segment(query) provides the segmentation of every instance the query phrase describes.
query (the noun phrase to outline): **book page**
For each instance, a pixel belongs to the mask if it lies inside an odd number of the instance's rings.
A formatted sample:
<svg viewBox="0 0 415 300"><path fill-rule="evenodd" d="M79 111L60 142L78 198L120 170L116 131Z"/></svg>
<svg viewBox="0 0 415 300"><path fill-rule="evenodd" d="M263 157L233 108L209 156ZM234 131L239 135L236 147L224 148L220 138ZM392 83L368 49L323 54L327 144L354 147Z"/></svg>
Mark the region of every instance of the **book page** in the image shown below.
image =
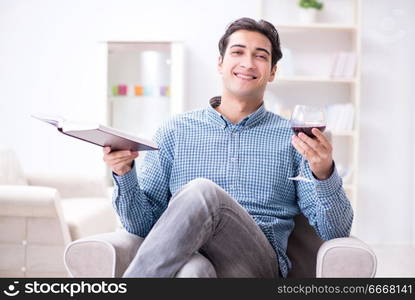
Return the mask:
<svg viewBox="0 0 415 300"><path fill-rule="evenodd" d="M31 115L32 117L42 121L50 124L58 128L62 128L63 124L65 121L65 119L63 117L59 116L48 115L40 113L36 113Z"/></svg>
<svg viewBox="0 0 415 300"><path fill-rule="evenodd" d="M61 127L64 132L73 131L77 131L90 130L97 129L99 128L99 124L90 122L78 122L65 120L62 124L62 127Z"/></svg>

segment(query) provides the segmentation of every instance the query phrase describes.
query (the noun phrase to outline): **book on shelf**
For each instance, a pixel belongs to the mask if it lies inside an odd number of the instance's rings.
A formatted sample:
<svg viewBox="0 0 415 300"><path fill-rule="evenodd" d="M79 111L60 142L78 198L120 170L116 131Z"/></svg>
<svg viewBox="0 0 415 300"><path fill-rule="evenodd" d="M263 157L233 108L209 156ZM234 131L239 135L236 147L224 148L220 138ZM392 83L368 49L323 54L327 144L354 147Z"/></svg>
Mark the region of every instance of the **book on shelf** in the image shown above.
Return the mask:
<svg viewBox="0 0 415 300"><path fill-rule="evenodd" d="M107 146L111 147L111 151L126 150L137 151L158 150L158 146L156 144L149 140L134 136L119 130L99 124L79 122L70 121L58 116L54 116L39 114L32 114L32 117L56 127L59 132L71 137L104 147Z"/></svg>
<svg viewBox="0 0 415 300"><path fill-rule="evenodd" d="M353 78L355 74L355 72L357 61L357 57L355 52L345 51L340 51L340 52L336 54L333 63L331 73L331 77L334 78Z"/></svg>
<svg viewBox="0 0 415 300"><path fill-rule="evenodd" d="M350 102L345 104L334 104L328 105L326 109L327 129L333 132L351 131L353 130L354 116L354 106Z"/></svg>

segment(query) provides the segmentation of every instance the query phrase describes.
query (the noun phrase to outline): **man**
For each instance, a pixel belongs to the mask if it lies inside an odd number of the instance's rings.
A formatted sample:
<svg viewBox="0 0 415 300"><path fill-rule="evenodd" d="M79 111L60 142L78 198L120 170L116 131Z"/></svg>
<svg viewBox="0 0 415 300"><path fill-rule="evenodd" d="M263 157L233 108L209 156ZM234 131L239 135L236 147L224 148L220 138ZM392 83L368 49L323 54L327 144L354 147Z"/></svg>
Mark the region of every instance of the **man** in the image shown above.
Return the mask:
<svg viewBox="0 0 415 300"><path fill-rule="evenodd" d="M138 156L137 152L123 151L111 152L108 147L104 149L104 160L113 171L115 184L114 206L126 230L144 239L134 259L124 274L125 277L172 277L182 274L201 277L270 277L286 276L291 265L286 253L287 242L294 225L293 217L300 212L304 214L321 238L326 240L349 235L353 217L351 206L344 192L332 158L332 146L318 129L313 128L314 140L303 134L293 135L287 120L265 110L263 103L263 96L267 83L273 81L277 71L276 63L282 57L277 30L268 22L242 18L230 24L219 43L218 70L223 79L223 96L213 98L208 108L182 114L167 122L156 132L155 140L161 150L147 152L137 179L134 160ZM307 171L312 182L293 181L288 179L298 173L301 154L308 160Z"/></svg>

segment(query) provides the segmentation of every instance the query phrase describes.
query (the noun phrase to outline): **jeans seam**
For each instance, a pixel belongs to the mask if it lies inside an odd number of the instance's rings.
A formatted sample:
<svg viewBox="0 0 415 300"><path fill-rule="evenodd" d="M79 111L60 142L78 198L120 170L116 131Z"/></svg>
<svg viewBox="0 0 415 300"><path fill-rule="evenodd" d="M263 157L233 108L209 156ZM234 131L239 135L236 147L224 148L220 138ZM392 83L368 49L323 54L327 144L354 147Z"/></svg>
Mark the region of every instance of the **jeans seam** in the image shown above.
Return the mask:
<svg viewBox="0 0 415 300"><path fill-rule="evenodd" d="M204 232L205 228L207 228L211 226L212 225L208 223L211 222L213 224L215 223L210 219L208 219L203 225L203 229L200 231L198 236L196 240L196 244L199 244L203 236L203 230ZM195 250L198 251L199 251L199 250L203 245L202 243L199 248ZM213 236L213 233L210 238L209 238L210 240ZM192 253L194 252L190 253L190 256Z"/></svg>
<svg viewBox="0 0 415 300"><path fill-rule="evenodd" d="M224 222L218 230L215 230L215 228L212 229L214 229L212 237L214 237L218 235L225 227L226 225L230 220L229 218L222 218L222 221L225 220ZM222 206L218 208L214 215L214 218L217 218L218 212L221 211L227 210L233 212L236 216L237 214L231 208L224 206Z"/></svg>

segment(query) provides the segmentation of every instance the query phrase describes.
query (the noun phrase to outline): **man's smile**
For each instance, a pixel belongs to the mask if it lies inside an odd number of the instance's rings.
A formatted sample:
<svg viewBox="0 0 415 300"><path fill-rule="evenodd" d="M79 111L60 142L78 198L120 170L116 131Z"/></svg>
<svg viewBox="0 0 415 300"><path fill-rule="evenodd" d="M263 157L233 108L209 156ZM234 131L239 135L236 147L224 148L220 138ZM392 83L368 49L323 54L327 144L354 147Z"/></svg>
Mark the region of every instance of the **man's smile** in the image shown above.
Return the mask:
<svg viewBox="0 0 415 300"><path fill-rule="evenodd" d="M243 80L253 80L257 79L257 76L256 76L252 74L240 72L234 72L233 74L237 77Z"/></svg>

